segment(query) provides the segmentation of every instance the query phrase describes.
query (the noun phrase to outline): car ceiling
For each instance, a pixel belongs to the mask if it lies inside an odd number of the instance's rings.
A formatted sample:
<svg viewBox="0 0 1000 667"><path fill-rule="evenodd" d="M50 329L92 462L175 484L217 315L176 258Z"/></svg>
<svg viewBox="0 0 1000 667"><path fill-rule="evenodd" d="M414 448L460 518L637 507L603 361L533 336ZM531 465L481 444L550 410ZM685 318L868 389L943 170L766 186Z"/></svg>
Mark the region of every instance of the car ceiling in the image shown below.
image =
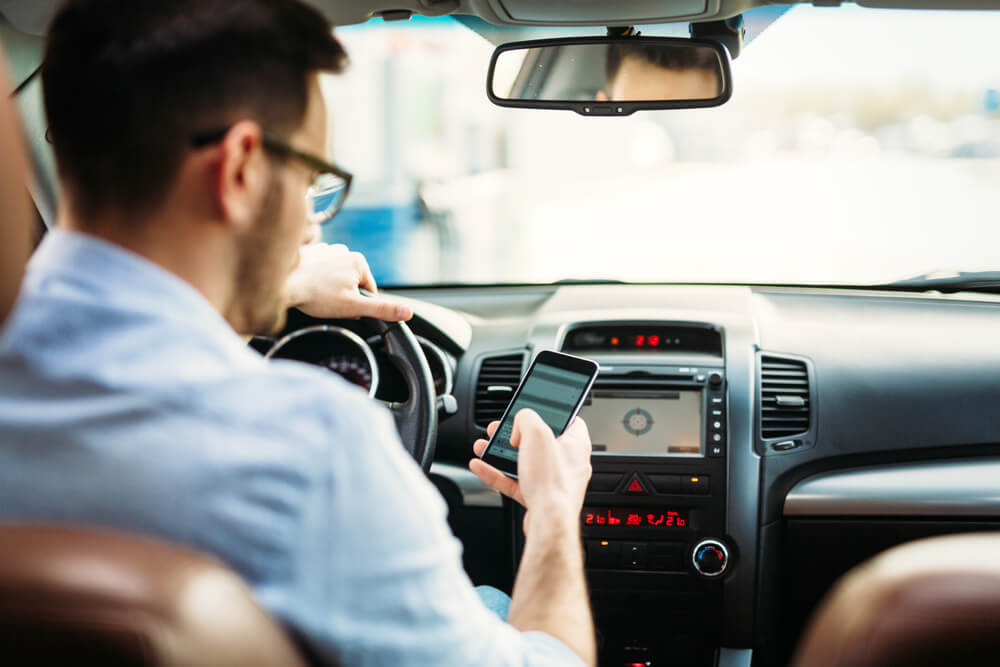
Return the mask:
<svg viewBox="0 0 1000 667"><path fill-rule="evenodd" d="M697 22L732 17L755 7L790 3L785 1L763 0L631 0L628 4L616 0L308 0L326 13L336 26L362 23L374 17L405 18L411 13L427 16L454 14L474 15L492 24L514 26L580 26L641 25L676 22ZM0 0L0 13L20 31L38 35L43 34L50 19L63 0ZM858 0L857 4L874 8L954 9L1000 9L1000 0ZM838 6L840 0L813 0L812 4L819 6Z"/></svg>

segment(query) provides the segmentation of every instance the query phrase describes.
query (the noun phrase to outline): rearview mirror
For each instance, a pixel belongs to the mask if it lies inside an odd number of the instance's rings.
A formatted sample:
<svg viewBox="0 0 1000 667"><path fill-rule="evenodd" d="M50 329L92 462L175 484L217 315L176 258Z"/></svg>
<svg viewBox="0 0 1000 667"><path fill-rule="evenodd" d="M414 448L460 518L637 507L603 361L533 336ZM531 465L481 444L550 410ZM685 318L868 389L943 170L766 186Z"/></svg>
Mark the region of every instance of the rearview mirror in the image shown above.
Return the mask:
<svg viewBox="0 0 1000 667"><path fill-rule="evenodd" d="M506 44L496 49L491 60L487 81L487 92L491 101L499 106L530 108L571 109L583 115L624 116L642 109L672 109L719 106L731 97L732 88L728 54L720 43L709 40L657 37L602 38L602 37L536 40Z"/></svg>

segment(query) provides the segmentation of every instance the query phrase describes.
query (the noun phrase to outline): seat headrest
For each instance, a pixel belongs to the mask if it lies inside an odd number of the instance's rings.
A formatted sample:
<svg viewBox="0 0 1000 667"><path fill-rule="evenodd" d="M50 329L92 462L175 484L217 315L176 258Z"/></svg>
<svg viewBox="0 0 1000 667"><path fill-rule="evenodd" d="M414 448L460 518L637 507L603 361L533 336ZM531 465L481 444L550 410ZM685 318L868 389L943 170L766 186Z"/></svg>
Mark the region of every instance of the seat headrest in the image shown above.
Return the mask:
<svg viewBox="0 0 1000 667"><path fill-rule="evenodd" d="M0 655L7 664L75 664L240 667L275 665L303 667L301 655L282 627L258 606L241 580L217 561L192 551L157 540L98 529L58 525L0 524ZM7 661L17 655L21 660Z"/></svg>
<svg viewBox="0 0 1000 667"><path fill-rule="evenodd" d="M921 667L984 664L995 664L1000 656L1000 535L993 533L928 538L893 548L850 571L832 590L809 623L793 663L796 667Z"/></svg>

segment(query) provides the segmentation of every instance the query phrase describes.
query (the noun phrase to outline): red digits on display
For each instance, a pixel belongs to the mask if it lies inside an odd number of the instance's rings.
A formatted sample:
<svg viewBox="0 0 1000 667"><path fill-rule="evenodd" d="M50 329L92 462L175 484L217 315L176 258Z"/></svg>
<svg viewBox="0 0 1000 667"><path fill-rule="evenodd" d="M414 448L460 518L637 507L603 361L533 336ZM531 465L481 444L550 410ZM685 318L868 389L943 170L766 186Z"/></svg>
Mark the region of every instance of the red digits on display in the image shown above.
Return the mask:
<svg viewBox="0 0 1000 667"><path fill-rule="evenodd" d="M620 525L650 527L685 527L688 521L679 511L668 511L661 513L650 513L644 514L624 508L585 508L589 511L583 512L582 519L584 525L606 525L615 526Z"/></svg>
<svg viewBox="0 0 1000 667"><path fill-rule="evenodd" d="M636 346L639 347L643 347L645 344L645 336L643 335L638 335L636 339Z"/></svg>
<svg viewBox="0 0 1000 667"><path fill-rule="evenodd" d="M648 339L649 345L653 347L658 347L660 343L660 337L657 335L651 335Z"/></svg>

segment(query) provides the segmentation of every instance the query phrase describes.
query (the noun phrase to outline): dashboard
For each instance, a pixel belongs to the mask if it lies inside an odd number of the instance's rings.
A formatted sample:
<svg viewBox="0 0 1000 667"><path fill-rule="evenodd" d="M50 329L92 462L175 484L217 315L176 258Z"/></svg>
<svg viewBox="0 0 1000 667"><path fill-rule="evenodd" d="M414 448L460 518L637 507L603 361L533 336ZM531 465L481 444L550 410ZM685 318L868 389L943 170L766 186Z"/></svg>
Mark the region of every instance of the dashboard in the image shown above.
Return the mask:
<svg viewBox="0 0 1000 667"><path fill-rule="evenodd" d="M907 540L940 533L1000 529L1000 505L990 473L1000 467L1000 300L988 295L925 295L849 290L682 285L565 285L561 286L418 288L394 290L414 307L413 331L421 337L440 393L452 393L459 411L441 418L432 477L448 501L452 526L465 548L466 567L474 581L509 589L523 543L520 510L477 482L466 470L472 443L501 412L534 354L543 349L561 350L598 360L602 370L582 411L594 440L593 475L580 521L602 664L786 665L807 616L840 574L878 551ZM325 365L385 398L400 390L389 360L379 358L378 339L359 322L318 322L297 314L271 356L287 356ZM341 327L357 337L322 328Z"/></svg>
<svg viewBox="0 0 1000 667"><path fill-rule="evenodd" d="M405 380L391 358L386 354L382 337L373 327L359 320L316 321L298 311L292 311L285 333L278 337L255 336L250 344L267 358L296 360L325 368L367 391L371 397L387 402L405 402L409 396ZM457 361L455 356L423 335L416 336L427 360L433 379L437 396L452 394Z"/></svg>

